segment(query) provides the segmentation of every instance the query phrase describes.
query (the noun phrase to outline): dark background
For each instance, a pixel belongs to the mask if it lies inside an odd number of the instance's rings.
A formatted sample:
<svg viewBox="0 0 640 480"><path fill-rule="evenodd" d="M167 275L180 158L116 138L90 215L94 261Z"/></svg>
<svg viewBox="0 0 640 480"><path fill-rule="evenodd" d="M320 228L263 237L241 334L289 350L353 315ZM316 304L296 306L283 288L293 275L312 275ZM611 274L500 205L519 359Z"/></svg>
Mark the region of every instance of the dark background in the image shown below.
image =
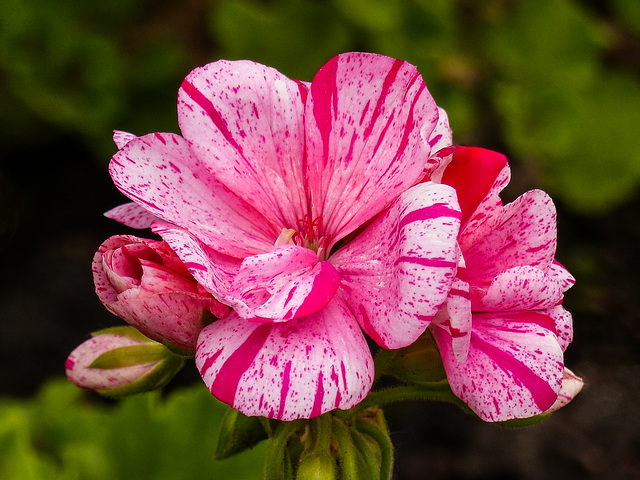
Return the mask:
<svg viewBox="0 0 640 480"><path fill-rule="evenodd" d="M90 267L94 251L107 236L130 231L100 214L125 201L112 184L105 167L116 148L109 143L113 127L141 134L153 131L175 131L175 95L181 79L195 66L220 58L249 58L276 66L286 74L308 80L328 57L342 50L368 50L391 54L434 25L409 25L410 10L421 2L401 2L405 18L394 27L354 18L334 2L238 2L245 10L228 2L117 2L111 11L95 11L70 0L53 6L48 2L26 2L27 8L9 0L0 9L0 180L0 395L30 399L46 379L64 374L64 358L94 330L118 324L94 295ZM548 65L530 66L538 75L535 85L548 80L556 90L541 90L539 97L526 99L514 112L530 115L520 124L506 116L512 108L501 104L496 92L528 91L528 80L508 75L509 69L473 43L457 42L450 50L460 62L443 65L443 58L421 56L407 46L404 58L418 65L438 103L450 112L455 142L497 149L509 155L514 177L504 197L507 201L531 188L547 188L557 201L559 230L558 258L579 281L565 296L565 306L574 314L575 340L566 353L566 365L585 379L585 388L572 404L538 425L522 429L506 429L478 421L447 405L411 403L389 409L388 416L397 450L397 479L640 479L640 261L637 251L640 241L638 128L633 112L640 112L640 19L631 16L632 2L562 2L567 12L579 11L586 23L607 30L608 40L593 41L595 69L582 78L547 80ZM453 24L473 27L467 38L495 26L507 37L530 2L493 2L481 8L470 2L455 2ZM586 104L565 112L556 100L564 95L563 89L583 91ZM311 19L320 12L330 18L324 34L313 38ZM236 21L247 29L245 43L226 33L223 27ZM175 379L178 386L199 380L192 364ZM442 26L438 37L424 39L443 49L452 33ZM556 125L557 137L550 138L532 122ZM617 110L614 135L601 133L612 126L603 111ZM602 114L602 122L589 131L582 119ZM604 83L617 87L598 101L587 92L602 92ZM540 118L536 102L550 99ZM375 43L380 31L387 35L388 43ZM287 35L296 40L287 48ZM522 51L524 65L530 52ZM254 39L263 34L264 45Z"/></svg>

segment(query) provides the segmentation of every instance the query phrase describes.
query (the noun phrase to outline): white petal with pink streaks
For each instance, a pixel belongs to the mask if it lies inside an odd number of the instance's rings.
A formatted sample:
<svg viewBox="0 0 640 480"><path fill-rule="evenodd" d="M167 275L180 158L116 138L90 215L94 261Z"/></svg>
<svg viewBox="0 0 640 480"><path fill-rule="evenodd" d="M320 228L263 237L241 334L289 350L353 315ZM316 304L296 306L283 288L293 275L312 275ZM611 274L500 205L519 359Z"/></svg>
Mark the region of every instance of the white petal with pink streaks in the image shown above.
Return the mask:
<svg viewBox="0 0 640 480"><path fill-rule="evenodd" d="M105 217L112 219L132 228L139 229L149 228L153 222L160 219L148 211L134 202L130 202L114 208L104 213Z"/></svg>
<svg viewBox="0 0 640 480"><path fill-rule="evenodd" d="M112 158L109 170L116 186L126 195L151 213L166 221L184 228L211 247L227 255L239 257L266 251L272 246L280 231L262 217L257 211L226 188L204 169L185 140L177 135L156 133L132 140Z"/></svg>
<svg viewBox="0 0 640 480"><path fill-rule="evenodd" d="M196 363L205 383L217 398L249 416L262 416L284 420L314 417L336 408L347 409L359 402L367 395L373 380L373 362L365 338L347 307L337 296L324 309L312 315L284 323L265 323L244 321L234 313L207 326L200 334L196 356Z"/></svg>
<svg viewBox="0 0 640 480"><path fill-rule="evenodd" d="M307 211L306 183L303 170L305 150L303 114L307 85L288 78L271 68L249 61L229 61L221 60L196 69L184 80L178 95L178 119L184 137L188 139L205 168L235 193L251 204L267 218L281 228L295 228L296 223Z"/></svg>
<svg viewBox="0 0 640 480"><path fill-rule="evenodd" d="M457 362L452 353L450 335L436 327L431 328L440 349L448 379L454 393L466 403L484 421L503 421L515 418L527 418L544 412L554 404L561 386L564 369L562 351L558 343L553 322L548 316L537 312L498 312L494 313L473 313L473 328L468 356L464 365Z"/></svg>
<svg viewBox="0 0 640 480"><path fill-rule="evenodd" d="M429 139L438 121L439 110L415 67L405 62L378 55L363 53L351 53L335 57L322 67L312 81L310 95L306 103L305 118L307 141L307 166L312 214L313 218L322 217L325 229L335 242L357 228L386 207L400 194L421 178L430 153Z"/></svg>
<svg viewBox="0 0 640 480"><path fill-rule="evenodd" d="M458 253L456 239L460 222L460 213L454 190L449 186L423 182L408 190L387 210L378 216L370 226L330 258L342 278L341 292L363 329L380 345L386 348L399 348L413 343L424 331L447 297L456 272Z"/></svg>

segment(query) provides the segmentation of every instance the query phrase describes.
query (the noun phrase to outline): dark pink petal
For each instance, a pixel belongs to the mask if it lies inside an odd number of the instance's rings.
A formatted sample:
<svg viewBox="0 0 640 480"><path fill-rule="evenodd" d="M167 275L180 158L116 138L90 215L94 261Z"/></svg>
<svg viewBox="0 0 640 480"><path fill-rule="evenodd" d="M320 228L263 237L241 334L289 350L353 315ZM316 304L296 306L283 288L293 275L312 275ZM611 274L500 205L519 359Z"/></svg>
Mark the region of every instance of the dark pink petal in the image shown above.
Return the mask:
<svg viewBox="0 0 640 480"><path fill-rule="evenodd" d="M541 191L535 190L526 193L494 214L480 225L476 226L476 230L469 231L469 224L458 240L466 262L468 280L472 286L486 288L498 274L513 267L526 265L536 267L545 272L551 267L556 248L557 238L555 208L549 196Z"/></svg>
<svg viewBox="0 0 640 480"><path fill-rule="evenodd" d="M419 180L430 155L429 139L438 121L438 109L416 68L408 63L379 55L363 53L351 53L336 56L321 68L312 82L310 95L306 105L305 118L307 141L307 167L312 217L322 219L326 233L335 241L351 232L388 206L397 196Z"/></svg>
<svg viewBox="0 0 640 480"><path fill-rule="evenodd" d="M563 295L557 282L537 267L525 265L512 268L498 274L487 288L484 296L472 296L472 307L474 311L542 310L556 306L561 302Z"/></svg>
<svg viewBox="0 0 640 480"><path fill-rule="evenodd" d="M240 268L241 260L224 255L212 249L200 241L188 232L171 224L157 222L152 225L152 230L163 238L182 261L190 273L197 281L202 286L220 301L224 302L224 299L230 296L233 281Z"/></svg>
<svg viewBox="0 0 640 480"><path fill-rule="evenodd" d="M104 213L105 217L112 219L132 228L141 229L149 228L153 222L160 219L134 202L130 202L114 208Z"/></svg>
<svg viewBox="0 0 640 480"><path fill-rule="evenodd" d="M186 229L206 244L224 254L242 258L247 255L266 251L271 248L280 231L268 222L254 209L213 178L200 163L185 140L177 135L156 133L132 140L112 158L109 170L116 185L123 193L157 217Z"/></svg>
<svg viewBox="0 0 640 480"><path fill-rule="evenodd" d="M496 152L480 148L455 146L452 150L453 156L443 173L441 183L448 184L455 188L457 193L462 212L462 220L463 228L482 202L489 197L489 199L495 195L495 203L498 203L497 193L494 186L501 173L507 166L507 160L505 156Z"/></svg>
<svg viewBox="0 0 640 480"><path fill-rule="evenodd" d="M244 321L234 313L207 326L200 335L196 356L196 364L206 384L215 397L249 416L263 416L287 421L299 418L312 418L334 409L348 409L362 400L370 389L373 377L373 362L365 338L345 304L336 296L323 310L309 316L284 323L265 323Z"/></svg>
<svg viewBox="0 0 640 480"><path fill-rule="evenodd" d="M271 252L245 258L234 280L231 295L237 300L228 302L240 316L246 319L269 319L273 321L286 321L308 315L322 309L331 299L340 285L340 278L333 265L325 261L318 262L317 254L309 249L293 245L283 245L275 248Z"/></svg>
<svg viewBox="0 0 640 480"><path fill-rule="evenodd" d="M554 404L561 386L564 369L562 351L557 340L554 323L548 316L537 312L500 312L496 313L473 313L473 328L468 356L465 364L460 364L453 355L450 334L434 325L431 329L440 349L448 379L454 393L460 398L484 421L501 421L517 418L527 418L544 412Z"/></svg>
<svg viewBox="0 0 640 480"><path fill-rule="evenodd" d="M448 296L457 268L458 251L456 241L460 219L460 212L453 189L449 186L423 182L403 193L390 208L378 216L368 228L330 258L342 279L341 292L365 332L381 346L388 348L399 348L413 343L423 332Z"/></svg>
<svg viewBox="0 0 640 480"><path fill-rule="evenodd" d="M236 194L252 205L270 221L282 228L295 228L296 221L307 212L306 182L303 169L305 152L303 114L307 85L291 80L273 69L250 61L228 61L222 60L194 70L183 82L178 95L178 117L181 130L206 169Z"/></svg>

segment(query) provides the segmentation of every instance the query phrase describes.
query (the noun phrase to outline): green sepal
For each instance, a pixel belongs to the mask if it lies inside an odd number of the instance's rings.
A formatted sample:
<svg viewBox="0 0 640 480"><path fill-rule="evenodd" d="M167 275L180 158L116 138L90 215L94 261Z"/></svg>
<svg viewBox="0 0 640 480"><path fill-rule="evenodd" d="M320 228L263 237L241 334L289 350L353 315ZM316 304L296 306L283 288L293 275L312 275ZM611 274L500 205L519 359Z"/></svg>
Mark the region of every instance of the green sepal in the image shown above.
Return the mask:
<svg viewBox="0 0 640 480"><path fill-rule="evenodd" d="M120 326L110 327L96 331L92 332L91 335L95 337L95 336L107 334L116 335L122 336L130 338L143 342L154 342L147 337L134 327L126 325L127 326Z"/></svg>
<svg viewBox="0 0 640 480"><path fill-rule="evenodd" d="M446 375L439 350L430 332L428 331L407 347L394 350L381 349L376 356L375 360L377 376L390 375L404 382L412 384L428 384L446 379Z"/></svg>
<svg viewBox="0 0 640 480"><path fill-rule="evenodd" d="M122 387L96 391L100 394L109 397L116 398L146 392L164 387L177 373L185 365L185 358L181 356L173 354L167 349L165 349L165 355L163 359L157 363L157 365L141 378Z"/></svg>
<svg viewBox="0 0 640 480"><path fill-rule="evenodd" d="M218 436L214 457L217 460L225 459L242 452L253 447L262 441L268 439L268 435L263 426L262 420L258 417L249 417L230 407L226 412L222 419Z"/></svg>
<svg viewBox="0 0 640 480"><path fill-rule="evenodd" d="M161 344L153 342L144 344L119 347L105 352L95 359L87 368L106 369L114 369L162 361L167 355L167 348Z"/></svg>
<svg viewBox="0 0 640 480"><path fill-rule="evenodd" d="M505 421L499 422L495 422L495 424L500 426L512 428L517 428L530 426L536 424L545 420L551 415L550 413L542 414L526 418L513 419Z"/></svg>
<svg viewBox="0 0 640 480"><path fill-rule="evenodd" d="M327 453L314 453L301 459L297 469L296 480L335 480L336 478L335 464L333 458Z"/></svg>

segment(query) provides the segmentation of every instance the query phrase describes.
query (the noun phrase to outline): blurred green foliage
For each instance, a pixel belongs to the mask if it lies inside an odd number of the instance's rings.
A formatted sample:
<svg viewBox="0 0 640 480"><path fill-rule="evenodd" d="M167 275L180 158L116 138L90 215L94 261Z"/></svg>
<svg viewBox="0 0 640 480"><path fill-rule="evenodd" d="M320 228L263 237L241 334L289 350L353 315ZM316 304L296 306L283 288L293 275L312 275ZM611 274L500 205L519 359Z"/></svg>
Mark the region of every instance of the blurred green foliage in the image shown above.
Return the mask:
<svg viewBox="0 0 640 480"><path fill-rule="evenodd" d="M161 399L158 392L130 397L113 406L90 402L91 398L64 378L47 383L36 398L27 402L8 399L0 400L0 478L10 480L129 480L165 480L205 478L231 478L240 480L261 478L264 453L264 444L224 461L213 461L217 433L223 414L228 408L213 398L203 384L187 389L174 391L165 399Z"/></svg>
<svg viewBox="0 0 640 480"><path fill-rule="evenodd" d="M176 5L146 0L91 2L76 0L3 0L0 4L0 120L5 125L3 142L37 141L50 135L50 126L81 138L105 161L113 151L109 132L115 128L141 134L153 131L176 131L175 93L184 75L193 67L220 58L246 58L270 65L292 77L310 81L315 71L330 57L344 51L365 50L404 59L418 66L437 102L448 111L456 143L501 149L534 176L530 184L545 188L580 213L605 212L636 192L640 179L640 150L637 146L640 117L640 3L635 0L605 2L569 0L352 0L187 0Z"/></svg>

